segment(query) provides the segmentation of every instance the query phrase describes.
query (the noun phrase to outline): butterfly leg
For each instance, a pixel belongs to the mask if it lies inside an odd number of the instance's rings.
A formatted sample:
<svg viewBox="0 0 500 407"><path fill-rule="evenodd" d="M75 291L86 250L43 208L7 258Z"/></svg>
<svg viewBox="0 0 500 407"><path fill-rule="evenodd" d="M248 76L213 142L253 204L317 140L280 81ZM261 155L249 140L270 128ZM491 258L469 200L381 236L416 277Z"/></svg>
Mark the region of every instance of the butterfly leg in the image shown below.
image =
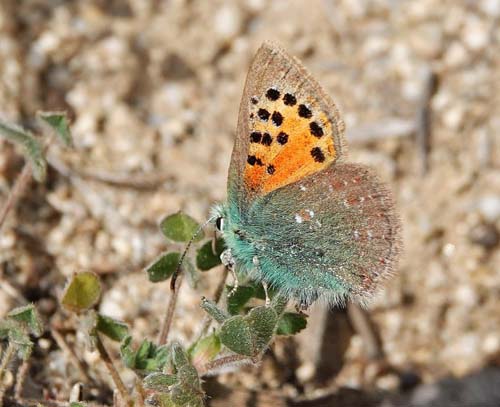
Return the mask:
<svg viewBox="0 0 500 407"><path fill-rule="evenodd" d="M268 284L264 281L262 281L262 285L264 290L265 296L265 306L268 307L269 307L271 303L268 293Z"/></svg>
<svg viewBox="0 0 500 407"><path fill-rule="evenodd" d="M268 286L267 282L263 281L262 280L262 285L264 290L265 296L265 305L268 306L269 306L271 302L268 293ZM254 256L252 260L253 262L253 264L259 276L263 275L262 274L260 269L260 265L259 260L257 256Z"/></svg>
<svg viewBox="0 0 500 407"><path fill-rule="evenodd" d="M233 277L234 283L233 289L229 292L228 296L233 296L238 288L239 284L238 278L235 271L235 263L230 249L225 249L222 253L220 257L222 264L229 269Z"/></svg>

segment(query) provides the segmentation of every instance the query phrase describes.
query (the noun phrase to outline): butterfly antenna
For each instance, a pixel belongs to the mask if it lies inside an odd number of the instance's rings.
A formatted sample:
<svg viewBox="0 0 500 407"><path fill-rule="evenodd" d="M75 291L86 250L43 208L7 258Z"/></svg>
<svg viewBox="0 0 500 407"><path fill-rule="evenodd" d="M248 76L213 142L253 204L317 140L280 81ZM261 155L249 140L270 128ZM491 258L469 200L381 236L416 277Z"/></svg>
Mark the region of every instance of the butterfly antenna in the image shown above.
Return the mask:
<svg viewBox="0 0 500 407"><path fill-rule="evenodd" d="M190 247L199 234L208 224L213 222L218 216L212 216L204 223L200 226L198 228L192 236L188 242L183 253L180 258L176 269L171 278L170 286L171 290L175 291L175 284L177 279L181 272L181 267L184 260Z"/></svg>

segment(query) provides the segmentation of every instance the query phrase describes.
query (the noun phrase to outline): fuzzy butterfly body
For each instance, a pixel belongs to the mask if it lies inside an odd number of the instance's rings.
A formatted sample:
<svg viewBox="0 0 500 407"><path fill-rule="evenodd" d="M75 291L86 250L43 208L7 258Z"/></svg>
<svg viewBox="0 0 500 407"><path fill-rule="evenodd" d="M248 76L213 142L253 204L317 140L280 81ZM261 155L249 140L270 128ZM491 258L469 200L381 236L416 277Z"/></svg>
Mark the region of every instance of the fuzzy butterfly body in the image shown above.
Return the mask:
<svg viewBox="0 0 500 407"><path fill-rule="evenodd" d="M394 269L399 249L399 224L388 189L379 181L370 170L360 165L345 163L344 124L335 105L299 61L274 44L265 42L255 56L248 74L240 109L236 139L229 171L227 204L215 208L217 217L225 220L222 232L231 258L240 272L267 283L285 295L307 305L320 298L333 304L349 298L365 302L379 286L378 282Z"/></svg>

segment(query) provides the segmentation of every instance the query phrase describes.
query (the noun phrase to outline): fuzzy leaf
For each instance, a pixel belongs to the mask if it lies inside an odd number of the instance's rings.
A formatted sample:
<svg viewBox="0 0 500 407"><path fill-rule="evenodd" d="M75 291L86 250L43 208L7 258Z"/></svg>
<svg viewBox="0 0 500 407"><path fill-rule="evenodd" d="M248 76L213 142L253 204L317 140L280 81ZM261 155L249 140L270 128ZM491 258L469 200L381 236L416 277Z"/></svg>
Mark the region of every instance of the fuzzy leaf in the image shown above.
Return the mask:
<svg viewBox="0 0 500 407"><path fill-rule="evenodd" d="M268 306L261 306L252 309L245 318L246 318L251 330L255 337L255 346L256 354L266 348L271 339L277 324L278 316L273 308Z"/></svg>
<svg viewBox="0 0 500 407"><path fill-rule="evenodd" d="M122 341L128 334L128 326L124 323L107 316L101 314L97 314L96 329L111 339L115 341Z"/></svg>
<svg viewBox="0 0 500 407"><path fill-rule="evenodd" d="M65 146L69 147L73 147L74 145L71 132L69 126L69 122L67 118L66 112L47 112L41 111L36 115L46 123L53 129L55 133Z"/></svg>
<svg viewBox="0 0 500 407"><path fill-rule="evenodd" d="M227 348L238 354L249 356L254 356L255 352L254 345L254 338L250 326L243 316L238 315L230 318L222 324L220 332L220 340Z"/></svg>
<svg viewBox="0 0 500 407"><path fill-rule="evenodd" d="M209 362L215 358L221 349L221 341L218 335L215 333L203 338L195 344L189 353L191 357L192 364L195 366L201 366Z"/></svg>
<svg viewBox="0 0 500 407"><path fill-rule="evenodd" d="M167 362L168 354L167 346L162 346L158 347L154 344L146 339L144 340L136 351L131 346L132 339L130 336L126 336L123 340L120 346L120 352L122 359L127 367L145 372L151 372L160 371Z"/></svg>
<svg viewBox="0 0 500 407"><path fill-rule="evenodd" d="M170 390L170 387L178 382L178 378L174 375L156 372L150 374L143 379L143 384L145 388L156 391L166 393Z"/></svg>
<svg viewBox="0 0 500 407"><path fill-rule="evenodd" d="M5 319L1 320L0 321L0 339L4 339L8 338L8 337L10 330L15 329L21 329L19 325L16 321Z"/></svg>
<svg viewBox="0 0 500 407"><path fill-rule="evenodd" d="M233 315L239 314L240 312L250 299L254 296L255 290L253 286L239 286L234 293L227 297L227 309L230 314ZM231 293L233 289L233 286L226 286L227 292Z"/></svg>
<svg viewBox="0 0 500 407"><path fill-rule="evenodd" d="M195 235L200 225L191 217L181 212L165 217L160 224L160 228L163 234L169 239L176 242L189 242L192 237L194 242L198 242L203 239L204 235L203 231L201 230Z"/></svg>
<svg viewBox="0 0 500 407"><path fill-rule="evenodd" d="M221 263L220 257L225 248L225 244L224 239L220 238L216 241L215 254L212 248L213 244L212 240L207 241L202 247L197 250L196 261L197 268L202 271L206 271L211 269L217 266Z"/></svg>
<svg viewBox="0 0 500 407"><path fill-rule="evenodd" d="M9 341L14 344L17 350L19 357L23 360L27 360L31 355L34 346L27 332L22 329L13 329L9 331Z"/></svg>
<svg viewBox="0 0 500 407"><path fill-rule="evenodd" d="M125 337L122 341L120 345L120 354L123 361L126 366L133 369L135 366L135 351L134 351L131 346L132 338L130 335Z"/></svg>
<svg viewBox="0 0 500 407"><path fill-rule="evenodd" d="M34 137L32 133L17 126L0 121L0 135L3 135L7 139L23 147L26 155L29 159L31 163L34 178L39 182L45 181L47 170L47 164L43 154L43 150L40 142Z"/></svg>
<svg viewBox="0 0 500 407"><path fill-rule="evenodd" d="M148 274L149 281L154 282L158 282L166 280L174 273L179 263L180 257L180 253L176 252L172 252L168 253L163 253L148 266L145 270Z"/></svg>
<svg viewBox="0 0 500 407"><path fill-rule="evenodd" d="M97 275L91 272L82 272L73 275L65 289L61 302L66 308L74 312L79 312L87 310L96 304L101 294L101 286L99 278Z"/></svg>
<svg viewBox="0 0 500 407"><path fill-rule="evenodd" d="M203 297L201 303L201 308L205 310L213 319L220 323L223 323L230 315L228 314L224 311L219 308L214 302Z"/></svg>
<svg viewBox="0 0 500 407"><path fill-rule="evenodd" d="M18 322L25 324L30 332L36 337L40 337L43 332L43 324L38 312L33 304L28 304L28 305L16 308L10 311L7 315L7 317Z"/></svg>
<svg viewBox="0 0 500 407"><path fill-rule="evenodd" d="M83 403L77 402L71 402L69 405L69 407L87 407L87 405Z"/></svg>
<svg viewBox="0 0 500 407"><path fill-rule="evenodd" d="M307 317L303 314L295 313L291 313L287 312L282 315L278 323L277 332L276 330L277 335L293 335L297 333L306 328L307 324Z"/></svg>

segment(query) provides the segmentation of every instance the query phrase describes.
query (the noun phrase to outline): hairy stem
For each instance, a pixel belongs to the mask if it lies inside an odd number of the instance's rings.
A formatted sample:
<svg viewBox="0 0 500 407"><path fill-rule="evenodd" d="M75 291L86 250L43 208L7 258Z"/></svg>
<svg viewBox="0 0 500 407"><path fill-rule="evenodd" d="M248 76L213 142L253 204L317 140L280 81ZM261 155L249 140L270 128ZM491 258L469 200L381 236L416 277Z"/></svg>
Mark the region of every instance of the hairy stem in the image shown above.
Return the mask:
<svg viewBox="0 0 500 407"><path fill-rule="evenodd" d="M6 388L3 380L4 372L6 371L7 367L15 353L15 346L12 341L9 341L8 345L3 353L2 358L0 364L0 407L4 406L3 405L3 399Z"/></svg>
<svg viewBox="0 0 500 407"><path fill-rule="evenodd" d="M200 371L200 375L204 375L214 370L217 370L223 367L232 365L240 363L255 363L250 357L243 355L235 354L216 359L204 365L202 370Z"/></svg>
<svg viewBox="0 0 500 407"><path fill-rule="evenodd" d="M127 405L132 406L133 404L130 398L126 388L118 372L115 367L111 358L109 354L105 348L99 334L96 334L96 346L99 353L114 383L121 398Z"/></svg>
<svg viewBox="0 0 500 407"><path fill-rule="evenodd" d="M158 338L158 346L164 345L167 341L170 330L173 320L174 313L180 289L182 284L183 278L183 273L179 274L175 283L175 286L171 293L162 324Z"/></svg>
<svg viewBox="0 0 500 407"><path fill-rule="evenodd" d="M0 233L2 230L3 226L8 214L12 208L14 208L18 201L22 195L27 185L31 178L32 172L31 164L27 163L26 162L21 173L16 180L5 202L0 210Z"/></svg>
<svg viewBox="0 0 500 407"><path fill-rule="evenodd" d="M16 375L16 381L14 391L14 397L18 400L22 400L22 391L23 393L25 379L29 370L30 365L29 360L23 360L22 364L19 368Z"/></svg>

